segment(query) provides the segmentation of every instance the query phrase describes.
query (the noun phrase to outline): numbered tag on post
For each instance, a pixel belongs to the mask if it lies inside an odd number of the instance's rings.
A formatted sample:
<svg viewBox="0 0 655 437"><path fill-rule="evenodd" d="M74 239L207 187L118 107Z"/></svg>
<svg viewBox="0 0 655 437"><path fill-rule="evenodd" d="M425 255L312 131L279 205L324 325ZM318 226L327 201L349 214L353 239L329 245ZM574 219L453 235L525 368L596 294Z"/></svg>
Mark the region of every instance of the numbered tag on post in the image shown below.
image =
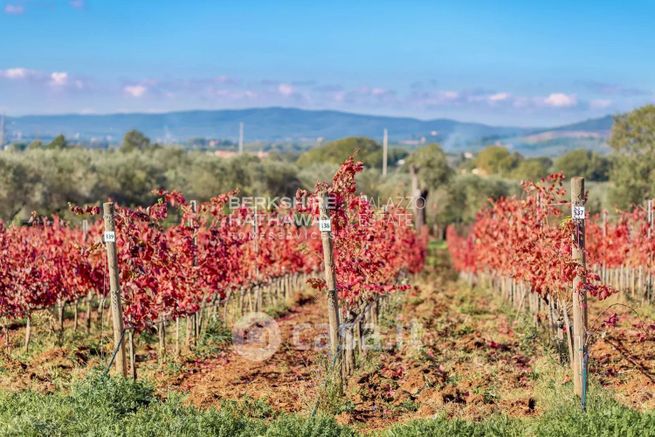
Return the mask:
<svg viewBox="0 0 655 437"><path fill-rule="evenodd" d="M330 219L319 219L319 230L322 232L330 232L331 230L331 223Z"/></svg>
<svg viewBox="0 0 655 437"><path fill-rule="evenodd" d="M104 234L104 241L107 243L112 243L116 241L115 232L111 231L105 231Z"/></svg>
<svg viewBox="0 0 655 437"><path fill-rule="evenodd" d="M573 207L572 214L572 218L575 220L584 220L585 218L585 207L580 205L574 205Z"/></svg>

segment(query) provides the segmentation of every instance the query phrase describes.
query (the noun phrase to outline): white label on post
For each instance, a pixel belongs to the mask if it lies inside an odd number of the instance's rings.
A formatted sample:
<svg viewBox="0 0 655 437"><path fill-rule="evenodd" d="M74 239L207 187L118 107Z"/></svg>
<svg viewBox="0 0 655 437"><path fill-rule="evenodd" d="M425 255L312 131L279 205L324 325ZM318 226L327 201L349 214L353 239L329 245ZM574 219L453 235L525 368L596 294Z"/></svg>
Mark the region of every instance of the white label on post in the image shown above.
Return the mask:
<svg viewBox="0 0 655 437"><path fill-rule="evenodd" d="M584 220L585 218L585 206L575 205L574 204L572 214L572 218L576 220Z"/></svg>
<svg viewBox="0 0 655 437"><path fill-rule="evenodd" d="M104 232L104 240L107 244L107 242L112 242L112 243L116 241L115 232L111 231L108 231Z"/></svg>
<svg viewBox="0 0 655 437"><path fill-rule="evenodd" d="M331 223L330 219L319 219L319 230L322 232L330 232L331 230Z"/></svg>

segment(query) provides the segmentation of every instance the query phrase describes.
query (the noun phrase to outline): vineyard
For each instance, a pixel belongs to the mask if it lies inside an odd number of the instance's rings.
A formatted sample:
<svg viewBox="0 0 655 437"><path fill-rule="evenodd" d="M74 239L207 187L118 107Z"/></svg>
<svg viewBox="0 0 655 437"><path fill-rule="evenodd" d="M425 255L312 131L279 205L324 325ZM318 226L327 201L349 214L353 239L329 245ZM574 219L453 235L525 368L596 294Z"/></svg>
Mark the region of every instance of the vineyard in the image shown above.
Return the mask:
<svg viewBox="0 0 655 437"><path fill-rule="evenodd" d="M314 425L348 436L352 429L379 430L403 421L440 416L478 421L483 428L510 434L530 426L542 427L570 414L593 429L599 422L595 408L607 402L597 387L614 389L623 404L636 409L655 407L653 371L655 324L635 308L652 300L652 202L631 212L588 216L583 181L574 178L569 201L562 174L523 184L522 196L500 198L481 210L469 229L447 228L447 248L429 240L427 227L416 230L413 212L391 204L380 207L357 190L356 177L364 167L352 158L343 163L330 183L318 183L313 191L299 190L295 197L262 201L229 191L202 203L186 199L181 193L156 190L157 201L145 208L129 208L107 201L102 207L69 205L77 219L70 221L33 215L28 225L0 227L0 301L5 369L1 384L51 392L58 371L79 367L85 381L58 402L72 402L79 391L114 390L113 396L135 396L134 389L155 382L157 395L165 399L170 389L188 394L186 413L164 419L161 426L184 418L186 427L196 420L231 421L247 410L255 422L239 422L242 427L283 426L285 414L299 414L301 435ZM466 435L468 423L447 421L419 422L397 432L417 435L458 425ZM4 417L0 408L0 423L39 434L39 423L27 425ZM621 430L632 410L613 407ZM508 414L512 421L484 421L489 414ZM570 400L562 406L539 392ZM32 415L28 401L18 418ZM45 347L38 337L53 338L54 344ZM133 416L121 413L119 418L129 424ZM653 416L639 416L649 427ZM93 379L94 365L103 377ZM84 429L66 421L69 430ZM543 415L545 422L528 422Z"/></svg>
<svg viewBox="0 0 655 437"><path fill-rule="evenodd" d="M536 183L526 181L523 185L524 196L499 199L478 213L468 235L462 238L453 227L448 229L448 246L453 265L469 283L479 282L488 288L497 291L519 311L525 312L550 333L571 365L575 390L581 401L581 408L585 410L589 376L590 346L607 333L603 328L616 326L619 318L614 307L624 307L637 314L635 307L652 299L653 275L653 202L648 200L645 207L629 212L618 212L615 223L609 223L607 211L600 216L589 217L585 209L584 181L577 178L571 180L571 202L566 201L562 174L554 174ZM639 342L651 342L655 333L655 323L639 318L632 324ZM600 303L616 293L628 294L631 303L613 303L594 314L593 326L589 322L589 308L595 304L600 308ZM652 374L646 370L645 375L652 380ZM653 357L651 350L646 357Z"/></svg>
<svg viewBox="0 0 655 437"><path fill-rule="evenodd" d="M578 2L198 1L1 0L0 14L3 49L0 64L0 437L424 437L655 437L655 89L653 53L655 2Z"/></svg>
<svg viewBox="0 0 655 437"><path fill-rule="evenodd" d="M525 198L503 199L493 203L491 207L480 212L470 233L465 239L459 236L454 227L449 228L448 235L450 253L457 270L464 273L490 272L530 284L532 290L541 297L553 291L555 295L567 291L574 275L574 265L563 255L571 251L573 221L567 220L571 213L565 210L571 204L563 199L565 192L562 186L562 175L552 175L542 184L524 183ZM630 211L616 211L613 222L608 220L609 212L586 217L586 263L590 266L586 275L587 291L602 300L619 291L649 302L653 299L653 255L655 248L653 241L653 216L655 212L653 201L649 199L644 206Z"/></svg>
<svg viewBox="0 0 655 437"><path fill-rule="evenodd" d="M86 303L85 328L91 330L93 304L97 303L97 319L102 323L107 300L111 300L117 370L127 375L124 342L129 344L131 373L136 378L134 335L155 328L159 336L161 357L166 355L167 324L175 325L175 352L180 352L180 324L184 319L188 343L196 342L203 329L203 321L209 317L226 317L234 306L239 318L247 311L259 312L288 299L307 280L316 290L335 292L331 314L332 328L339 329L339 319L358 318L363 310L377 313L377 307L369 304L392 292L408 288L399 282L404 275L416 273L423 267L426 240L414 233L406 212L399 209L376 211L365 197L357 195L354 178L363 167L351 159L344 163L330 184L319 184L313 193L303 191L276 210L261 210L243 205L231 209L227 203L236 198L236 192L215 196L207 203L188 202L180 193L158 191L159 200L148 208L130 209L105 202L102 220L92 220L100 214L100 207L70 206L74 213L86 217L83 228L73 228L60 220L34 217L30 226L0 228L0 243L3 269L0 290L4 326L16 319L24 319L26 324L24 348L29 349L31 334L31 315L37 311L50 309L58 314L59 328L63 336L65 306L74 307L74 330L78 329L80 302ZM335 260L326 265L325 279L319 273L323 254L328 253ZM318 229L319 216L329 224L326 232ZM335 344L336 336L332 340L333 351L349 349ZM362 261L352 264L353 257Z"/></svg>

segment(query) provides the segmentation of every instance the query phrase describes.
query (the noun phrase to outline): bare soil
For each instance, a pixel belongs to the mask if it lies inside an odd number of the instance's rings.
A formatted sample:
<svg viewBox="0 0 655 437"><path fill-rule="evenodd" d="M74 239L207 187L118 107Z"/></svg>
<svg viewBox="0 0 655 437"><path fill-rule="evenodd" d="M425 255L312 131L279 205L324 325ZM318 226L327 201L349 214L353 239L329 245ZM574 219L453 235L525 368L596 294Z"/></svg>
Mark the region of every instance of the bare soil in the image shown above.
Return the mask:
<svg viewBox="0 0 655 437"><path fill-rule="evenodd" d="M541 414L549 405L544 386L554 386L572 391L568 367L559 363L558 353L530 322L503 303L499 296L488 290L469 289L457 281L443 259L430 267L430 271L415 281L415 288L393 302L381 322L380 331L382 350L372 350L359 358L359 370L349 379L345 399L337 399L336 414L339 421L366 430L380 429L394 423L440 415L478 420L495 413L524 417ZM319 401L326 405L333 401L323 385L327 367L325 297L303 299L276 321L281 341L279 348L269 359L258 361L243 357L231 345L204 359L188 355L176 366L157 363L154 345L142 346L139 356L141 376L154 381L162 394L172 390L188 393L188 402L201 407L218 406L225 400L240 400L246 397L265 400L275 412L311 412ZM609 389L622 403L638 409L655 409L655 326L651 320L638 314L652 314L652 306L626 302L620 305L613 302L591 302L589 318L595 333L591 348L590 365L593 382ZM105 362L108 345L94 338L95 347L87 346L84 339L59 347L50 346L26 355L19 352L24 328L16 326L9 335L14 351L0 355L0 389L19 390L28 388L45 392L59 390L75 377L82 375L91 367ZM617 313L616 326L604 320ZM44 332L47 319L35 333Z"/></svg>

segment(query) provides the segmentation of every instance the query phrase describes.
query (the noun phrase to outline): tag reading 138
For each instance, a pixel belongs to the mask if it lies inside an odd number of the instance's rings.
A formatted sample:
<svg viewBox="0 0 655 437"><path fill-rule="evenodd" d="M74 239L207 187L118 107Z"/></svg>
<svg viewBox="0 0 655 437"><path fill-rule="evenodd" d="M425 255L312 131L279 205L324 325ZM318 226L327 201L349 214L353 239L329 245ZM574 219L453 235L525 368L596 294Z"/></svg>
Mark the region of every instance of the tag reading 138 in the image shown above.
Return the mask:
<svg viewBox="0 0 655 437"><path fill-rule="evenodd" d="M331 223L330 219L319 219L319 230L322 232L330 232L331 230Z"/></svg>

